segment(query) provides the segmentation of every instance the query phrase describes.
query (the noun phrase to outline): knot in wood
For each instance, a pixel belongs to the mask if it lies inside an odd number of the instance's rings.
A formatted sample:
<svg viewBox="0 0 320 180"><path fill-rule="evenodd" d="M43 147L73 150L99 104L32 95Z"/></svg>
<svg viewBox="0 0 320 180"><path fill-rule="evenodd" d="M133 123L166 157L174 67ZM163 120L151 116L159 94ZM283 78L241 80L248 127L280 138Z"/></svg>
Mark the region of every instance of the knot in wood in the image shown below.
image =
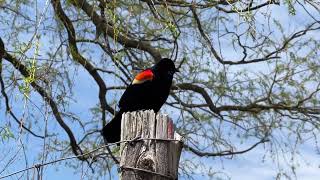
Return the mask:
<svg viewBox="0 0 320 180"><path fill-rule="evenodd" d="M147 156L143 158L138 161L138 165L137 167L144 169L150 170L151 171L155 171L155 163L151 156Z"/></svg>

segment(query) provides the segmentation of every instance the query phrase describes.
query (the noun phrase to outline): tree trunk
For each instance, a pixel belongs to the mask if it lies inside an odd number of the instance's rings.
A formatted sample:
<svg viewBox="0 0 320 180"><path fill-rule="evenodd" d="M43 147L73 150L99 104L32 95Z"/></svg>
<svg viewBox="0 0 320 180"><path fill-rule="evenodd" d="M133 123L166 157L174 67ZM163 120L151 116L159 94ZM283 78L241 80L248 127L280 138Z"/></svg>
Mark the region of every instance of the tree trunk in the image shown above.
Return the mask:
<svg viewBox="0 0 320 180"><path fill-rule="evenodd" d="M132 142L121 143L120 149L121 155L120 166L121 172L120 176L122 180L130 180L145 179L152 180L177 179L180 154L183 146L182 137L178 134L174 132L172 121L168 117L167 115L156 114L151 110L146 111L132 112L123 114L121 126L121 141L127 140Z"/></svg>

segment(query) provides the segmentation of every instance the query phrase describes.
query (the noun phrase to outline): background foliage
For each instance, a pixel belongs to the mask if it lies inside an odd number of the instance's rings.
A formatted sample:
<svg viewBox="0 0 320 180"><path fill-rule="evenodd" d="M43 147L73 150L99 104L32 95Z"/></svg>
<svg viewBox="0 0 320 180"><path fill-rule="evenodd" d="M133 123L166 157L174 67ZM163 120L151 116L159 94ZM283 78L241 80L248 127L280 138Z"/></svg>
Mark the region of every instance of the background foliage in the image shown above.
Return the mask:
<svg viewBox="0 0 320 180"><path fill-rule="evenodd" d="M0 132L2 147L0 174L4 175L20 168L28 167L36 162L43 162L73 155L78 155L77 159L53 165L58 169L64 169L65 164L75 169L76 174L88 179L117 176L115 167L109 153L102 149L90 156L80 155L104 144L99 131L112 117L117 110L117 103L124 89L138 71L151 66L163 57L171 57L181 71L175 78L170 96L162 111L168 113L174 119L177 130L187 139L180 166L180 178L196 178L200 176L228 179L228 169L218 168L212 165L241 155L259 147L260 161L270 160L276 164L277 171L273 176L280 179L294 177L299 164L294 160L300 153L301 145L309 144L314 152L319 153L318 139L320 110L319 103L320 94L319 55L320 4L316 1L288 0L279 1L275 0L256 1L220 0L195 1L175 0L166 1L158 0L72 0L62 1L56 0L36 1L22 0L14 1L0 0L0 33L4 46L0 48L3 58L1 62L1 115ZM16 177L31 178L35 170L29 170ZM47 169L41 167L38 172L41 178ZM114 156L118 156L116 148L111 148Z"/></svg>

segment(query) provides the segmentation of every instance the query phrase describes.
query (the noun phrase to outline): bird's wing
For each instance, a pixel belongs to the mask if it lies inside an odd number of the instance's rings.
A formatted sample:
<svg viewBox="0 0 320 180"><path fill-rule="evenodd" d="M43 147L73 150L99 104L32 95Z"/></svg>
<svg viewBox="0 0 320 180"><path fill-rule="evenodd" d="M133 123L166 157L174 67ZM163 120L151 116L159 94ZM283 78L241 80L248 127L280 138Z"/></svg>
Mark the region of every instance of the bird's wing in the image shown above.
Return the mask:
<svg viewBox="0 0 320 180"><path fill-rule="evenodd" d="M149 81L153 80L154 76L154 75L151 69L146 69L148 70L145 70L136 75L134 81L133 79L132 85L139 84L141 84L147 81Z"/></svg>
<svg viewBox="0 0 320 180"><path fill-rule="evenodd" d="M150 100L150 96L153 94L152 89L152 81L154 78L154 74L151 69L147 69L143 71L136 75L132 83L128 86L120 99L119 103L119 107L123 110L126 111L130 111L143 109L143 106Z"/></svg>

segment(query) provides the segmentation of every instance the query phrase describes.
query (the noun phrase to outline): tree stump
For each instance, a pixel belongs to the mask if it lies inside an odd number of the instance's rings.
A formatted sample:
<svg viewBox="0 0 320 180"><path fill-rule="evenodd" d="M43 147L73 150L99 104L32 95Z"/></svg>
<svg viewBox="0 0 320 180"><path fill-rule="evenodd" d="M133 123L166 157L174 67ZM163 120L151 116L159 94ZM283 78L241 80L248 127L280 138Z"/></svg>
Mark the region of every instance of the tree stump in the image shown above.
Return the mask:
<svg viewBox="0 0 320 180"><path fill-rule="evenodd" d="M145 179L152 180L177 179L179 161L183 145L182 138L180 135L174 132L172 120L169 119L167 115L156 114L151 110L146 111L130 112L123 114L121 126L121 141L129 141L125 143L121 143L120 150L121 155L120 166L121 172L120 179L125 180L136 180Z"/></svg>

